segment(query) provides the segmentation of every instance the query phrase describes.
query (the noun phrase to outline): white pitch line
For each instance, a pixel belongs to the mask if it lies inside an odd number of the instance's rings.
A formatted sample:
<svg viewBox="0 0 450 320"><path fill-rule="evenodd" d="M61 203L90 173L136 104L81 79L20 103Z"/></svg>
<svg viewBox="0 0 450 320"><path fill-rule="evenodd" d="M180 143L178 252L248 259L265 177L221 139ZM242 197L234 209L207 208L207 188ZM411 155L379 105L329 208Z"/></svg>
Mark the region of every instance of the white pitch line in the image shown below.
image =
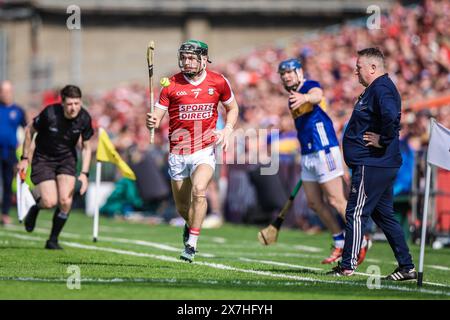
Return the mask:
<svg viewBox="0 0 450 320"><path fill-rule="evenodd" d="M122 238L110 237L101 237L100 240L104 240L108 242L112 242L132 244L156 248L157 249L173 252L178 252L182 249L165 244L141 240L134 240ZM273 253L261 254L252 252L248 253L242 252L238 252L241 254L246 254L254 256L281 256L305 258L319 258L319 256L309 255L297 253ZM63 232L63 237L79 239L86 239L85 235L76 234L67 232ZM393 265L397 265L397 263L393 261L383 261L376 259L367 258L365 261L375 263L389 263ZM425 265L428 267L441 271L450 271L449 267L437 265ZM296 247L300 247L310 252L316 252L316 250L321 248L298 245ZM196 255L207 258L215 258L216 256L209 253L200 252ZM48 234L50 230L42 228L35 228L34 232L44 234ZM13 225L9 225L8 230L17 230L22 231L23 227ZM369 276L373 276L373 274L355 272L355 274ZM249 247L238 245L230 245L236 248L247 248ZM429 282L428 284L439 286L443 286L442 284ZM219 237L207 237L209 238L224 239ZM239 253L233 250L233 256ZM209 247L206 243L204 247ZM230 247L229 243L226 247ZM283 246L287 246L284 243Z"/></svg>
<svg viewBox="0 0 450 320"><path fill-rule="evenodd" d="M181 252L182 249L171 246L159 243L141 240L134 240L122 238L110 237L103 236L98 239L103 240L109 242L114 242L132 244L150 247L166 251L175 252ZM64 232L62 236L69 238L82 239L86 239L86 236L82 236L82 235ZM34 232L44 234L48 234L51 230L40 228L35 228ZM207 253L197 253L197 255L202 257L211 258L215 257L215 255ZM15 226L11 229L19 230L23 230L23 229Z"/></svg>
<svg viewBox="0 0 450 320"><path fill-rule="evenodd" d="M314 253L322 252L323 250L323 249L316 247L309 246L303 245L295 245L294 248L300 250L300 251L304 251Z"/></svg>
<svg viewBox="0 0 450 320"><path fill-rule="evenodd" d="M292 264L281 262L269 260L260 260L244 258L239 258L240 260L248 262L254 262L264 264L279 266L284 266L292 268L301 269L303 269L315 271L323 271L324 273L328 269L312 267L294 264ZM369 276L380 277L384 277L382 276L377 276L373 274L362 273L360 272L355 272L355 274L360 275Z"/></svg>
<svg viewBox="0 0 450 320"><path fill-rule="evenodd" d="M124 283L128 282L143 283L181 283L179 284L187 283L214 284L224 283L236 285L247 285L256 287L277 285L282 286L306 286L310 284L299 282L288 282L284 281L268 283L260 280L225 280L221 281L215 280L208 280L194 279L190 280L171 278L112 278L108 279L102 278L81 278L80 283ZM68 278L46 278L24 277L0 277L0 281L16 281L29 282L66 283Z"/></svg>
<svg viewBox="0 0 450 320"><path fill-rule="evenodd" d="M301 281L317 283L336 284L365 287L365 285L360 283L347 281L323 280L313 278L290 275L273 273L273 272L253 270L254 269L248 269L238 268L222 264L197 261L192 264L206 266L217 269L223 270L234 271L243 273L254 274L275 278L280 278ZM67 246L77 248L96 251L101 251L133 256L146 257L168 262L181 263L187 263L175 258L162 255L157 255L105 247L99 247L91 245L86 245L73 242L61 241L61 243ZM417 289L406 287L390 285L380 285L380 288L399 291L410 292L428 293L430 294L450 296L450 292L439 291L421 288ZM27 240L43 240L42 238L6 233L0 231L0 234Z"/></svg>
<svg viewBox="0 0 450 320"><path fill-rule="evenodd" d="M212 237L212 240L211 241L219 244L223 244L227 242L227 240L225 238L221 237Z"/></svg>
<svg viewBox="0 0 450 320"><path fill-rule="evenodd" d="M241 258L239 259L244 259L248 261L252 261L267 264L279 265L296 268L300 268L314 270L319 271L326 271L323 269L303 266L273 261L265 260L258 260L245 258ZM42 240L41 238L37 237L30 236L17 234L14 234L15 237L20 239L37 241ZM450 288L450 286L443 284L431 282L426 282L425 280L423 283L429 285ZM377 277L376 275L372 274L357 272L354 273L357 275ZM179 261L180 260L174 258L178 263ZM96 247L94 248L98 248L100 247ZM156 255L151 255L154 256ZM379 276L382 277L384 276Z"/></svg>
<svg viewBox="0 0 450 320"><path fill-rule="evenodd" d="M264 264L279 266L284 266L292 268L308 270L317 271L325 271L321 268L317 268L313 267L305 266L300 265L292 264L281 262L266 260L259 260L246 258L240 257L239 260L249 262L254 262Z"/></svg>
<svg viewBox="0 0 450 320"><path fill-rule="evenodd" d="M450 268L448 267L437 265L425 265L428 267L443 271L450 271Z"/></svg>
<svg viewBox="0 0 450 320"><path fill-rule="evenodd" d="M310 267L301 265L300 265L281 262L269 260L255 260L257 259L242 258L241 256L240 260L248 262L254 262L264 264L279 266L284 266L299 269L303 269L315 271L322 271L324 272L328 270L321 268ZM363 276L380 278L384 278L386 276L367 273L359 272L354 272L355 275L359 275ZM438 283L428 282L424 281L423 283L435 286L450 288L450 286L448 285Z"/></svg>

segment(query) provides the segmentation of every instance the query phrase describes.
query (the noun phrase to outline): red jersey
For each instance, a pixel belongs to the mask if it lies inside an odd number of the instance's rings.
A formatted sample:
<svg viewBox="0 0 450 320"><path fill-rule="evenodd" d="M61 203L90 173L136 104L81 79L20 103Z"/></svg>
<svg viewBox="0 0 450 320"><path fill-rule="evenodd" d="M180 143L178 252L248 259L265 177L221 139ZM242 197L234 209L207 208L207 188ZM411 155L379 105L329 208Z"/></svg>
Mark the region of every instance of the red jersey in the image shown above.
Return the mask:
<svg viewBox="0 0 450 320"><path fill-rule="evenodd" d="M219 101L226 105L230 103L234 97L231 87L227 79L223 75L210 71L205 71L202 78L197 81L190 79L181 73L176 74L170 78L170 85L161 89L158 103L154 106L164 110L168 110L169 116L169 130L170 152L177 154L191 154L212 145L215 141L216 137L213 132L216 128L216 124L218 116L218 105Z"/></svg>

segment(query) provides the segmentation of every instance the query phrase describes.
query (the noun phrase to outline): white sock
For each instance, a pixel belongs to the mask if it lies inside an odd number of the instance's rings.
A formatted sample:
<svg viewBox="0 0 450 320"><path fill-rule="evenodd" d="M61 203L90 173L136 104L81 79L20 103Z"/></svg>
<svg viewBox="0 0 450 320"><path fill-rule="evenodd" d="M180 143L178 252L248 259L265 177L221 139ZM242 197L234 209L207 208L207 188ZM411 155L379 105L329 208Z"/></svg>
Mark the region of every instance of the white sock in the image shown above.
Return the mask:
<svg viewBox="0 0 450 320"><path fill-rule="evenodd" d="M345 243L345 239L344 232L340 232L342 233L334 234L333 235L334 246L337 248L343 248Z"/></svg>
<svg viewBox="0 0 450 320"><path fill-rule="evenodd" d="M365 236L364 235L361 247L363 248L363 247L367 246L367 240Z"/></svg>
<svg viewBox="0 0 450 320"><path fill-rule="evenodd" d="M187 242L189 245L195 248L197 247L197 242L199 237L200 231L200 229L192 228L190 228L189 231L189 238Z"/></svg>
<svg viewBox="0 0 450 320"><path fill-rule="evenodd" d="M334 246L337 248L343 248L345 243L345 241L343 240L336 240L338 241L334 241Z"/></svg>

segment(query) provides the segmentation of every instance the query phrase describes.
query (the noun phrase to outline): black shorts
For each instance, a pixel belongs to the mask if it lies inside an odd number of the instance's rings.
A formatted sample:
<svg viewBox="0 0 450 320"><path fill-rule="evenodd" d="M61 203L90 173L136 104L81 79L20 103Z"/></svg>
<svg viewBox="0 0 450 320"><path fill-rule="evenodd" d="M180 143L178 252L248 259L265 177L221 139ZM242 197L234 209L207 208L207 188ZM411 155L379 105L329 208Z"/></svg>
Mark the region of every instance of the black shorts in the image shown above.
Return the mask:
<svg viewBox="0 0 450 320"><path fill-rule="evenodd" d="M56 176L60 174L64 174L74 176L76 175L76 167L77 159L71 155L64 157L57 157L45 156L38 153L35 153L32 160L31 175L31 181L36 185L44 181L49 180L56 180Z"/></svg>

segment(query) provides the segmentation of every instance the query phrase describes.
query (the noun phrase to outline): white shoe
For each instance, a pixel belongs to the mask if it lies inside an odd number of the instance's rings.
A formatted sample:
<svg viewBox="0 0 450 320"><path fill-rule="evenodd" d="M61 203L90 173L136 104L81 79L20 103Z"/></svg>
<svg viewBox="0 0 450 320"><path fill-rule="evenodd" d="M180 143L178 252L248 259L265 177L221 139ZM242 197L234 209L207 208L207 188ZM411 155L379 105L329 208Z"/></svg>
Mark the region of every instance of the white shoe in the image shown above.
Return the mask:
<svg viewBox="0 0 450 320"><path fill-rule="evenodd" d="M224 222L223 217L217 214L209 214L204 220L202 226L202 228L210 229L213 228L218 228L222 226Z"/></svg>

